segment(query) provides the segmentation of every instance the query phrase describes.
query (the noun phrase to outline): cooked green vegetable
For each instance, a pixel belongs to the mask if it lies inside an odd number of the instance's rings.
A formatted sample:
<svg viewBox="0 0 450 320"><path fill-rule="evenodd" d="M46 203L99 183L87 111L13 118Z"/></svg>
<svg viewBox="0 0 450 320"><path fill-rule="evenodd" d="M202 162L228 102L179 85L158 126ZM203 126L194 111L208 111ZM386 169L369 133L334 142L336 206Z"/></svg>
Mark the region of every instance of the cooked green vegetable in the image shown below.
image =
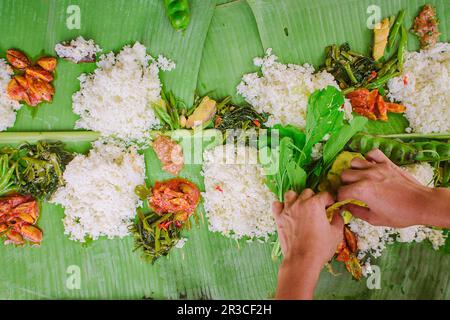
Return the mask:
<svg viewBox="0 0 450 320"><path fill-rule="evenodd" d="M450 143L436 141L420 142L407 143L397 140L361 133L354 136L348 145L348 148L353 151L365 154L376 148L380 149L390 160L399 165L407 164L417 162L425 162L446 161L450 161Z"/></svg>
<svg viewBox="0 0 450 320"><path fill-rule="evenodd" d="M398 62L398 69L401 73L403 71L404 57L405 52L407 48L407 32L405 26L402 25L401 28L401 36L400 40L399 45L397 56Z"/></svg>
<svg viewBox="0 0 450 320"><path fill-rule="evenodd" d="M333 45L326 47L326 58L325 63L321 68L321 70L325 70L333 75L339 84L341 89L346 89L351 87L355 88L362 87L369 82L374 76L374 72L378 71L379 64L377 63L371 58L361 54L351 51L348 42L341 45L342 46Z"/></svg>
<svg viewBox="0 0 450 320"><path fill-rule="evenodd" d="M17 189L17 185L15 183L14 176L14 172L17 165L15 164L14 163L11 167L9 163L9 158L7 154L5 154L0 156L0 196L4 195L16 190Z"/></svg>
<svg viewBox="0 0 450 320"><path fill-rule="evenodd" d="M374 81L367 85L366 88L370 90L376 89L383 86L391 79L400 75L402 73L398 72L395 72L397 66L395 66L395 69L390 68L386 75L382 76L384 77L379 77Z"/></svg>
<svg viewBox="0 0 450 320"><path fill-rule="evenodd" d="M167 15L171 24L174 29L178 31L185 30L188 26L190 22L190 9L188 0L164 0Z"/></svg>
<svg viewBox="0 0 450 320"><path fill-rule="evenodd" d="M393 47L399 31L401 26L403 26L404 17L405 13L405 10L400 10L392 27L390 31L389 37L388 39L387 50L391 50Z"/></svg>
<svg viewBox="0 0 450 320"><path fill-rule="evenodd" d="M59 186L63 185L63 173L66 166L73 158L73 154L65 150L62 142L39 141L36 145L25 143L16 148L10 147L5 147L0 150L0 154L4 158L5 154L9 159L9 164L10 168L14 168L14 182L17 186L17 191L22 194L29 194L40 199L49 199Z"/></svg>
<svg viewBox="0 0 450 320"><path fill-rule="evenodd" d="M172 248L177 244L180 239L181 229L176 227L173 223L164 228L159 226L172 217L172 214L167 214L162 217L153 212L145 214L138 209L137 220L130 229L133 234L135 239L135 250L141 249L143 252L143 257L148 261L154 263L159 258L167 255Z"/></svg>
<svg viewBox="0 0 450 320"><path fill-rule="evenodd" d="M164 93L164 90L161 90L161 95L162 99L157 103L152 103L152 107L156 115L159 119L163 125L163 129L174 130L180 129L180 117L179 112L185 112L185 107L180 101L176 99L172 92Z"/></svg>
<svg viewBox="0 0 450 320"><path fill-rule="evenodd" d="M227 97L221 102L217 106L217 113L214 120L214 127L219 130L223 132L229 129L239 129L246 130L250 128L258 128L262 127L264 123L268 120L268 113L259 113L250 106L246 105L241 106L230 103L231 97Z"/></svg>
<svg viewBox="0 0 450 320"><path fill-rule="evenodd" d="M390 30L386 47L384 51L384 56L377 61L370 57L351 51L349 45L346 43L340 46L334 45L326 47L326 59L324 65L320 68L329 72L334 76L340 87L345 95L359 88L366 88L370 90L378 89L383 93L385 84L391 79L400 75L403 69L404 56L407 46L407 34L406 29L403 24L405 11L401 10L397 16L395 21ZM395 55L392 54L396 48ZM379 53L375 54L378 58ZM397 38L400 33L400 39Z"/></svg>

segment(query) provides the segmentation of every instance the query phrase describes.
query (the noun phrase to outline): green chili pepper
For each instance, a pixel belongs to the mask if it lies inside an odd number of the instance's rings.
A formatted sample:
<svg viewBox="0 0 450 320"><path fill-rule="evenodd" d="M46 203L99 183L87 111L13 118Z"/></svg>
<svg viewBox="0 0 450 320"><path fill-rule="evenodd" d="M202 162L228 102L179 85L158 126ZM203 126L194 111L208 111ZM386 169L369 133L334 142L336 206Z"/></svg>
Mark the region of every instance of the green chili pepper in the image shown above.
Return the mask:
<svg viewBox="0 0 450 320"><path fill-rule="evenodd" d="M184 30L187 28L190 22L190 9L188 0L164 0L167 15L172 26L176 31Z"/></svg>
<svg viewBox="0 0 450 320"><path fill-rule="evenodd" d="M400 165L418 162L425 162L446 161L450 160L450 143L446 143L437 141L418 142L410 143L403 142L398 140L375 136L363 133L359 133L353 137L348 146L350 150L364 154L365 154L376 148L381 150L389 159L395 163Z"/></svg>
<svg viewBox="0 0 450 320"><path fill-rule="evenodd" d="M395 21L393 26L392 27L389 35L388 40L387 48L390 49L393 47L394 43L400 28L403 24L404 17L405 13L405 10L400 10Z"/></svg>

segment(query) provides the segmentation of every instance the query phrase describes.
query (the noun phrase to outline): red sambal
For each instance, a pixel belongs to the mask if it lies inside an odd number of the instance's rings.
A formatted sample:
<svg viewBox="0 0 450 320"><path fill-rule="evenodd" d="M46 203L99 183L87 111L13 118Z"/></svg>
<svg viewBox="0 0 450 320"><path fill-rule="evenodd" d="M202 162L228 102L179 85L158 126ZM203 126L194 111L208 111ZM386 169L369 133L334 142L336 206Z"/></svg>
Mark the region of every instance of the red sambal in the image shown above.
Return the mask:
<svg viewBox="0 0 450 320"><path fill-rule="evenodd" d="M176 220L182 221L186 221L191 214L195 211L200 199L200 192L197 187L191 182L185 179L179 178L176 178L161 182L156 182L152 190L152 194L149 199L149 205L157 214L161 215L169 213L173 213L176 214Z"/></svg>

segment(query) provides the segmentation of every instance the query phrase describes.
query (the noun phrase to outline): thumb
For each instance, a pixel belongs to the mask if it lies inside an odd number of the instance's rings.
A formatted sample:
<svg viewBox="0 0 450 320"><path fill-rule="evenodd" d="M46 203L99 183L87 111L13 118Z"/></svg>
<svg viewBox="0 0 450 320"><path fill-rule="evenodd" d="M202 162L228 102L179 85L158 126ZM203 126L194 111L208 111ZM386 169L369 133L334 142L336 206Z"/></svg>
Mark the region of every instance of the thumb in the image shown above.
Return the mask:
<svg viewBox="0 0 450 320"><path fill-rule="evenodd" d="M335 213L332 220L331 225L333 232L340 235L339 238L341 241L343 238L344 221L340 213Z"/></svg>

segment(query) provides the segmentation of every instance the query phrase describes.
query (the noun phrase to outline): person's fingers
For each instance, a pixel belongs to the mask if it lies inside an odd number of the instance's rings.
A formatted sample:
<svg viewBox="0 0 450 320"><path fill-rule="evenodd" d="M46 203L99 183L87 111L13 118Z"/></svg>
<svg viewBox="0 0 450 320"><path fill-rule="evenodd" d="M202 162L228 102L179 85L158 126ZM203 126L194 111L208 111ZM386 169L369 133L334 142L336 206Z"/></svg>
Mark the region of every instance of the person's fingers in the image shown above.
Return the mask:
<svg viewBox="0 0 450 320"><path fill-rule="evenodd" d="M354 158L351 162L351 167L354 169L366 169L371 168L374 164L366 160L358 158Z"/></svg>
<svg viewBox="0 0 450 320"><path fill-rule="evenodd" d="M278 201L274 201L272 205L272 211L275 218L277 218L277 216L279 216L284 208L284 204Z"/></svg>
<svg viewBox="0 0 450 320"><path fill-rule="evenodd" d="M373 149L373 150L366 154L366 159L370 161L373 161L377 163L391 163L390 159L381 151L378 149Z"/></svg>
<svg viewBox="0 0 450 320"><path fill-rule="evenodd" d="M339 242L342 241L343 237L343 233L342 231L344 227L344 221L341 215L337 212L336 212L333 217L331 224L332 228L336 233L340 235Z"/></svg>
<svg viewBox="0 0 450 320"><path fill-rule="evenodd" d="M305 201L309 199L310 198L315 195L314 191L311 189L308 188L304 190L303 191L298 198L298 201Z"/></svg>
<svg viewBox="0 0 450 320"><path fill-rule="evenodd" d="M411 182L413 182L415 184L420 184L420 182L414 177L405 170L393 164L398 173Z"/></svg>
<svg viewBox="0 0 450 320"><path fill-rule="evenodd" d="M290 207L297 199L298 196L297 193L291 190L288 190L284 195L284 204L286 207Z"/></svg>
<svg viewBox="0 0 450 320"><path fill-rule="evenodd" d="M324 207L327 207L333 204L335 201L331 193L327 192L321 192L316 196L319 198L321 205L322 203Z"/></svg>
<svg viewBox="0 0 450 320"><path fill-rule="evenodd" d="M344 184L349 184L357 182L368 178L367 170L358 170L348 169L343 171L341 175L341 179Z"/></svg>
<svg viewBox="0 0 450 320"><path fill-rule="evenodd" d="M373 214L370 210L369 208L366 208L359 206L351 204L345 206L346 210L348 210L354 216L358 218L366 221L370 223L373 219Z"/></svg>
<svg viewBox="0 0 450 320"><path fill-rule="evenodd" d="M349 185L341 186L338 191L337 198L338 201L342 201L350 199L358 199L365 202L365 198L366 194L370 193L370 189L369 188L370 184L365 183L364 181L360 181Z"/></svg>

